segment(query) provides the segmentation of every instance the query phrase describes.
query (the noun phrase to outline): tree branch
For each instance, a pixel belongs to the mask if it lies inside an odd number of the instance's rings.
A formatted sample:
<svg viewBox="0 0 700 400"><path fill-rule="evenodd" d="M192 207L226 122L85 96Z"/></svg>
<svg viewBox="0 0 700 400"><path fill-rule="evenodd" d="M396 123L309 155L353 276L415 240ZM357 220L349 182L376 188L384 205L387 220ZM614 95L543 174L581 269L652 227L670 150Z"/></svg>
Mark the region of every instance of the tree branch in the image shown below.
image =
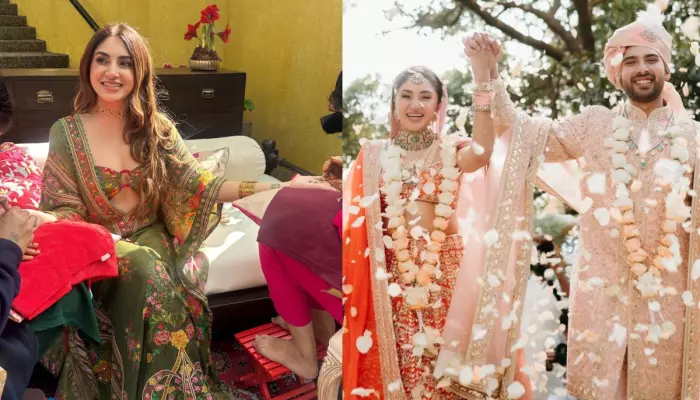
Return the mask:
<svg viewBox="0 0 700 400"><path fill-rule="evenodd" d="M554 0L548 12L550 15L554 16L561 6L561 0Z"/></svg>
<svg viewBox="0 0 700 400"><path fill-rule="evenodd" d="M551 11L547 12L537 9L530 5L524 4L517 4L511 1L506 3L497 3L507 9L517 8L534 15L541 19L548 26L550 30L561 38L570 52L575 53L579 53L581 50L580 46L576 38L554 17L555 9L553 14Z"/></svg>
<svg viewBox="0 0 700 400"><path fill-rule="evenodd" d="M574 5L578 16L579 22L578 29L579 37L583 49L591 54L594 57L596 49L595 40L592 29L592 14L589 9L589 0L573 0Z"/></svg>
<svg viewBox="0 0 700 400"><path fill-rule="evenodd" d="M496 28L511 38L529 46L535 49L543 52L550 57L558 61L562 61L565 55L564 51L547 43L523 34L516 29L496 18L488 12L484 10L477 4L476 0L456 0L458 4L462 5L481 18L486 24Z"/></svg>

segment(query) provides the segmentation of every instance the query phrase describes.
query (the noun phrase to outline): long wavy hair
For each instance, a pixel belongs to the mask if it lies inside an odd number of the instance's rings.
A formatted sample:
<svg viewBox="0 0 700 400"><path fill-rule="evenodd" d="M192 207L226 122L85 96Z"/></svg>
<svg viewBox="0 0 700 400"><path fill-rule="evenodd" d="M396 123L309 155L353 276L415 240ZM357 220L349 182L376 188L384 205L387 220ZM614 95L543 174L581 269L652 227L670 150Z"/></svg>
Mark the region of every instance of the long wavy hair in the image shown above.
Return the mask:
<svg viewBox="0 0 700 400"><path fill-rule="evenodd" d="M134 79L134 87L127 99L128 106L126 113L127 119L124 131L124 139L129 145L132 158L144 167L144 178L140 191L141 199L139 207L141 213L146 212L150 205L159 205L163 197L163 193L167 185L167 164L171 162L181 162L174 150L176 130L174 124L167 115L159 111L154 80L153 62L145 39L133 28L126 24L120 23L107 25L96 31L84 51L80 64L80 80L79 89L74 101L74 113L89 113L97 106L98 98L90 80L91 67L96 48L110 36L118 37L125 45L133 61Z"/></svg>

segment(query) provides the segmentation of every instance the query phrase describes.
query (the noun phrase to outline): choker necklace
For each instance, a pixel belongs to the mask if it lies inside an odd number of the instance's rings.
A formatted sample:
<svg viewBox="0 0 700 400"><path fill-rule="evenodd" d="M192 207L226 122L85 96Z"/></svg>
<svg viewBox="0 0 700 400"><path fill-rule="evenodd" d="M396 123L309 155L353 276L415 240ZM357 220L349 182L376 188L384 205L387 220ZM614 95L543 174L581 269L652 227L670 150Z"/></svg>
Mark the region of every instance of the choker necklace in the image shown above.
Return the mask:
<svg viewBox="0 0 700 400"><path fill-rule="evenodd" d="M127 114L123 111L119 111L107 109L99 106L98 105L95 109L96 112L100 114L115 118L122 118Z"/></svg>
<svg viewBox="0 0 700 400"><path fill-rule="evenodd" d="M407 151L420 151L429 148L437 138L437 134L429 129L425 129L417 132L400 131L397 136L392 139L393 144Z"/></svg>

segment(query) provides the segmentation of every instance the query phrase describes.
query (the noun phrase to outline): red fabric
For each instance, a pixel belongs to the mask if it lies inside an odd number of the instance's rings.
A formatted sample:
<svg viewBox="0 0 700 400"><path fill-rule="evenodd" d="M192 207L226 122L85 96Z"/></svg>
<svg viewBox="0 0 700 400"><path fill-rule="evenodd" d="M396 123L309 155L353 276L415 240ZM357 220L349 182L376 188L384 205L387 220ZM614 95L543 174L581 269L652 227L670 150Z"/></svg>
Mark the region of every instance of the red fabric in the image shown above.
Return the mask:
<svg viewBox="0 0 700 400"><path fill-rule="evenodd" d="M16 206L26 209L38 209L41 195L42 174L41 170L33 159L26 153L24 149L16 146L12 143L7 142L0 145L0 196L8 196L10 206Z"/></svg>
<svg viewBox="0 0 700 400"><path fill-rule="evenodd" d="M98 225L72 221L59 221L55 223L44 224L35 231L35 243L38 243L41 253L32 260L20 263L19 271L22 281L19 295L13 300L12 308L24 318L31 319L47 309L70 291L73 286L85 281L89 284L95 281L118 276L118 267L115 251L114 239L106 229Z"/></svg>
<svg viewBox="0 0 700 400"><path fill-rule="evenodd" d="M337 213L336 217L334 219L334 224L338 229L339 235L341 238L342 240L342 218L343 214L342 209L341 211Z"/></svg>

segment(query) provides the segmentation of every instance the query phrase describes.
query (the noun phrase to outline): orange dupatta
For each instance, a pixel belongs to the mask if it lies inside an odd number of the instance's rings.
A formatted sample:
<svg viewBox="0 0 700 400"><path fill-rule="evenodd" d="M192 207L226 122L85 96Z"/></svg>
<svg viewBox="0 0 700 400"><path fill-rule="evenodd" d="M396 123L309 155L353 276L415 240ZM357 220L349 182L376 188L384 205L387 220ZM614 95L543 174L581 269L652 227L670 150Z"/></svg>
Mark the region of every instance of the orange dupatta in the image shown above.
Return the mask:
<svg viewBox="0 0 700 400"><path fill-rule="evenodd" d="M344 312L343 356L343 397L349 399L359 399L358 395L350 395L353 389L360 387L376 390L378 397L383 398L381 371L378 347L374 344L366 354L359 353L356 343L357 339L367 330L375 332L376 323L371 290L370 264L369 258L364 255L369 244L368 233L363 222L359 227L351 227L358 219L367 217L365 209L360 207L356 216L349 213L351 201L358 196L363 197L363 180L364 150L361 150L346 181L344 193L345 198L343 210L344 214L343 239L344 246L343 253L343 270L344 284L343 290L346 297ZM372 337L375 344L378 338Z"/></svg>

